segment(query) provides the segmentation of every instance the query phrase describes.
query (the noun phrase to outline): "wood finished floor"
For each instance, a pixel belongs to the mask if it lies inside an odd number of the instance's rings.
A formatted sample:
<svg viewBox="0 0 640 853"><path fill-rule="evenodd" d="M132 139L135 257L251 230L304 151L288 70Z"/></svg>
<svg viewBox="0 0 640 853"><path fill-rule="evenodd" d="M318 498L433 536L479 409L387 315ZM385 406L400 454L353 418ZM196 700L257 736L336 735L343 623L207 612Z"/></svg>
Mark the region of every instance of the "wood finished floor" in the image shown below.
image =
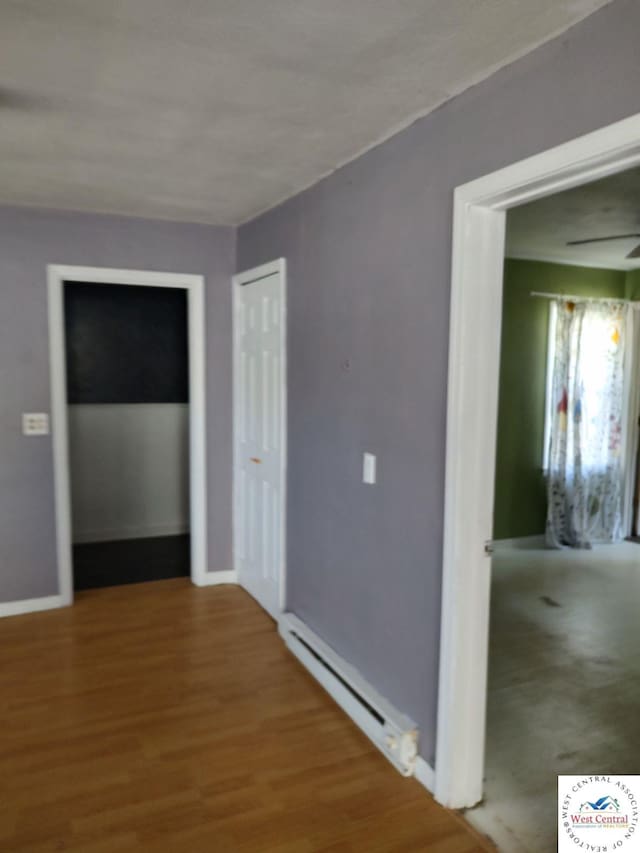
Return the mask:
<svg viewBox="0 0 640 853"><path fill-rule="evenodd" d="M7 853L109 853L123 851L150 853L475 853L493 849L455 815L439 807L416 781L402 778L286 651L270 618L238 587L195 588L185 578L79 593L73 608L0 620L0 850Z"/></svg>

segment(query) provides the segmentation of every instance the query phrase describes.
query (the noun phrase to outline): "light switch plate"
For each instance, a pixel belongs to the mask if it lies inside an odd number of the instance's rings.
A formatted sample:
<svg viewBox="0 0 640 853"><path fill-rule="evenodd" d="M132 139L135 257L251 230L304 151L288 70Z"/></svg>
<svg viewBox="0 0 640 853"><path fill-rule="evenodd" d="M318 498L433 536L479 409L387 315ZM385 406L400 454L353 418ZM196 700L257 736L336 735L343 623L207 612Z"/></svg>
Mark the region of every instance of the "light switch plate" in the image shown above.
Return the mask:
<svg viewBox="0 0 640 853"><path fill-rule="evenodd" d="M49 415L46 413L22 413L22 432L24 436L41 436L49 434Z"/></svg>
<svg viewBox="0 0 640 853"><path fill-rule="evenodd" d="M376 455L366 452L363 455L363 483L368 484L376 484Z"/></svg>

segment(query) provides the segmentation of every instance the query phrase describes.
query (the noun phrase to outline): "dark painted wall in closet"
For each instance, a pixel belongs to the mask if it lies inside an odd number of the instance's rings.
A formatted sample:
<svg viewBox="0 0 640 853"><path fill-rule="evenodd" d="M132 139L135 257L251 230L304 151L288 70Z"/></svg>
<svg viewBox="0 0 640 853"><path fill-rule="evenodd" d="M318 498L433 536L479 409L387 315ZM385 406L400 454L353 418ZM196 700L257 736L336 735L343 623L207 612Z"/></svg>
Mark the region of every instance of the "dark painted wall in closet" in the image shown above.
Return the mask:
<svg viewBox="0 0 640 853"><path fill-rule="evenodd" d="M69 404L123 403L188 403L187 299L185 290L171 288L103 285L68 282L65 286L65 324L67 359L67 391Z"/></svg>

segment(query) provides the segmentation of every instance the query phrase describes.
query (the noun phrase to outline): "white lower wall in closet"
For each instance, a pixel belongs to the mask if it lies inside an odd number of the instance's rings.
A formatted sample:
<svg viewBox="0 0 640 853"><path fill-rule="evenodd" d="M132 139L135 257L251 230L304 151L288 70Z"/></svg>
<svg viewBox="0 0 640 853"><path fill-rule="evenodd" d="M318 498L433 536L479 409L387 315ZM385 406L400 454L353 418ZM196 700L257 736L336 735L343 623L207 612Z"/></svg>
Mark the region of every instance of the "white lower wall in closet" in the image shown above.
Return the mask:
<svg viewBox="0 0 640 853"><path fill-rule="evenodd" d="M69 444L71 483L73 542L84 542L179 534L189 530L189 404L169 403L139 404L86 404L69 406Z"/></svg>

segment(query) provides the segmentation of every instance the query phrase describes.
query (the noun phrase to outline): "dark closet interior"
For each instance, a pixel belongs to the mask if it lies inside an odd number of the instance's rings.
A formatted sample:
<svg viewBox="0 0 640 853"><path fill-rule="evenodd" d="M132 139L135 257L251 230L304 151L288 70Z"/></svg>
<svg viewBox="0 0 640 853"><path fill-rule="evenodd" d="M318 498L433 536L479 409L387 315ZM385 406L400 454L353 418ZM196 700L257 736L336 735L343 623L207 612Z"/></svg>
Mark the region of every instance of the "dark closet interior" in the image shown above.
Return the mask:
<svg viewBox="0 0 640 853"><path fill-rule="evenodd" d="M72 477L74 588L78 590L190 575L190 539L188 530L164 531L138 524L118 534L118 526L107 522L103 533L96 518L109 501L131 502L139 516L153 516L152 503L163 499L163 488L158 486L167 475L166 469L177 452L187 453L179 465L184 477L188 477L188 444L179 450L165 440L161 421L178 416L188 424L188 350L187 295L184 289L67 282L64 289L67 395L70 417L70 458L83 468ZM188 483L177 484L183 499L188 501ZM127 448L128 430L137 446ZM121 515L120 506L111 507L110 515ZM134 463L143 456L139 471ZM81 453L73 443L83 444ZM82 521L91 513L91 522ZM104 459L107 446L110 459ZM182 435L189 430L182 424ZM78 528L89 526L88 532Z"/></svg>

